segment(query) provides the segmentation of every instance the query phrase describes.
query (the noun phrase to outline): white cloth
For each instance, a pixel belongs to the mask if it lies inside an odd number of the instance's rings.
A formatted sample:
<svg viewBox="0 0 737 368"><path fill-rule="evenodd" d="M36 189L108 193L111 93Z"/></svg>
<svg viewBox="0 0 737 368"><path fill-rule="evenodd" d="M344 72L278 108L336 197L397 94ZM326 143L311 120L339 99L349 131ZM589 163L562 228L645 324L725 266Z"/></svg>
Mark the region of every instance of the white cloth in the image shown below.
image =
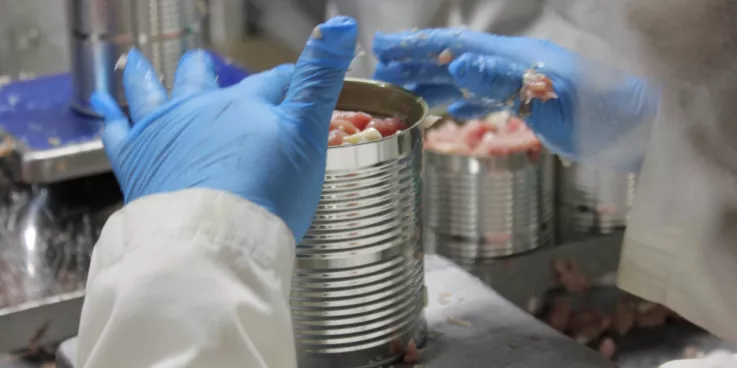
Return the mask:
<svg viewBox="0 0 737 368"><path fill-rule="evenodd" d="M726 351L715 351L703 358L672 361L662 365L658 368L737 368L737 355L734 355Z"/></svg>
<svg viewBox="0 0 737 368"><path fill-rule="evenodd" d="M254 204L228 193L204 189L191 189L178 192L144 197L127 205L109 219L94 250L79 331L78 362L80 368L179 367L218 367L285 368L296 367L296 357L290 313L289 300L295 245L291 232L281 220Z"/></svg>
<svg viewBox="0 0 737 368"><path fill-rule="evenodd" d="M737 343L737 294L730 283L737 278L737 140L734 119L737 109L734 98L737 93L737 49L723 45L737 43L737 28L723 20L737 14L737 3L731 0L711 0L696 3L685 0L632 2L635 11L630 18L634 27L643 33L642 65L660 65L652 72L663 79L665 89L638 185L634 208L629 219L620 265L619 286L625 290L651 301L665 305L692 322L733 344Z"/></svg>

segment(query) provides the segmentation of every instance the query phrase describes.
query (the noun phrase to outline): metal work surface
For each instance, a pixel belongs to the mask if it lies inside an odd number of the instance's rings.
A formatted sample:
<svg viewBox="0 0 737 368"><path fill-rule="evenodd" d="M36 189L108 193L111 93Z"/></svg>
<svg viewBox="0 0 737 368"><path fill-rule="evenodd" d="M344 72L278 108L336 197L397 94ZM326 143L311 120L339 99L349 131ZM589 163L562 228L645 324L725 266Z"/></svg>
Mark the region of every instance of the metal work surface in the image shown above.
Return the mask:
<svg viewBox="0 0 737 368"><path fill-rule="evenodd" d="M70 317L68 312L78 310L93 247L107 218L120 207L123 199L112 173L75 180L38 188L32 188L14 185L0 185L0 332L0 352L41 345L68 337L75 332L77 323L76 314ZM54 310L58 306L62 312Z"/></svg>
<svg viewBox="0 0 737 368"><path fill-rule="evenodd" d="M73 88L72 77L68 74L60 74L31 80L17 81L0 86L0 129L6 132L15 140L18 153L17 167L10 168L17 172L18 180L28 183L39 184L55 182L86 176L110 170L99 138L102 127L102 121L76 113L70 108ZM224 87L237 83L247 75L245 71L214 54L213 55L220 85Z"/></svg>
<svg viewBox="0 0 737 368"><path fill-rule="evenodd" d="M569 259L578 264L590 280L610 279L616 276L623 235L621 231L611 235L596 237L583 241L570 243L557 246L550 246L522 255L501 259L497 263L463 266L506 299L531 313L537 312L546 293L559 285L553 274L552 264L555 259Z"/></svg>
<svg viewBox="0 0 737 368"><path fill-rule="evenodd" d="M559 367L582 368L615 367L593 351L557 333L505 299L505 295L491 290L478 280L447 260L437 256L427 255L425 263L429 295L426 315L430 330L430 339L422 357L419 368L463 368L467 367L492 368L496 367L515 368ZM685 326L671 326L664 329L639 332L620 345L621 353L616 362L622 368L653 368L665 361L683 358L686 346L707 353L717 348L731 350L731 346L696 328ZM29 310L15 317L12 331L21 331L31 317L36 321L43 321L55 315L53 326L66 327L65 331L56 331L55 336L67 336L75 334L81 303L81 297L66 302ZM591 242L584 242L557 252L552 248L547 256L541 251L541 258L529 257L533 262L518 259L531 267L541 267L551 255L569 255L575 247L586 246L593 250ZM58 353L73 362L75 348L74 339L63 344ZM4 362L0 357L0 368L27 368L40 366L24 362ZM492 272L497 286L515 277ZM8 316L0 316L0 329L7 332ZM506 292L522 285L522 278L520 282L512 283ZM511 296L522 301L526 293ZM413 365L395 365L394 367L413 367ZM608 243L617 248L615 239ZM590 270L602 269L598 265ZM542 289L544 282L538 284Z"/></svg>
<svg viewBox="0 0 737 368"><path fill-rule="evenodd" d="M593 168L578 164L568 163L564 164L556 158L558 169L558 221L560 228L561 241L568 242L589 237L593 234L608 234L624 228L628 216L634 202L637 175L632 173L622 173L603 169Z"/></svg>
<svg viewBox="0 0 737 368"><path fill-rule="evenodd" d="M428 255L426 259L426 280L429 291L429 303L426 314L430 328L430 339L421 355L420 368L487 368L491 367L524 368L551 367L582 368L616 367L596 353L561 335L505 300L478 280L449 261L438 256ZM65 348L59 349L60 355L74 354L74 342L67 342ZM415 366L398 364L393 367Z"/></svg>
<svg viewBox="0 0 737 368"><path fill-rule="evenodd" d="M446 259L432 255L426 255L426 279L429 295L429 304L426 315L430 329L430 339L419 363L428 368L484 368L495 367L518 368L554 367L581 368L615 367L596 353L551 329L503 298L480 281Z"/></svg>

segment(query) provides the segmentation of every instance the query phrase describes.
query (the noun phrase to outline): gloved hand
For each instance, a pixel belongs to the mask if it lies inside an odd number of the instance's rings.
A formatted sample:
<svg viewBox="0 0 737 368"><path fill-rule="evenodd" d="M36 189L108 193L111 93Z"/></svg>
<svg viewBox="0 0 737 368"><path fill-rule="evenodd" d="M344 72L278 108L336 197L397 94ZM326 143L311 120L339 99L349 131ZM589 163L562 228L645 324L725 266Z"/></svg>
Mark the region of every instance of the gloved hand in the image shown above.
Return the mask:
<svg viewBox="0 0 737 368"><path fill-rule="evenodd" d="M377 33L373 43L373 50L380 61L375 74L376 79L405 86L425 98L431 106L450 104L448 112L457 118L464 119L482 116L505 106L505 102L512 96L517 97L517 105L524 72L532 68L549 77L559 98L545 102L532 100L532 114L526 121L545 145L555 153L574 160L580 160L592 154L642 122L653 120L657 107L657 96L653 96L643 80L599 66L591 65L577 55L550 42L526 37L506 37L458 29L430 29L425 30L387 34ZM450 64L440 65L438 57L444 50L449 50L454 59ZM608 80L593 81L606 75Z"/></svg>
<svg viewBox="0 0 737 368"><path fill-rule="evenodd" d="M190 52L181 59L170 99L147 59L134 49L129 53L124 73L124 86L130 109L130 121L108 94L95 94L92 99L93 107L106 118L102 139L114 172L124 193L126 203L148 195L192 188L208 188L226 191L258 204L281 218L292 231L296 241L300 241L308 229L319 202L325 171L329 122L343 84L345 73L354 56L357 33L355 20L345 17L336 17L319 26L316 38L310 38L296 66L286 65L248 77L238 84L228 88L219 89L212 68L212 61L206 53L199 51Z"/></svg>

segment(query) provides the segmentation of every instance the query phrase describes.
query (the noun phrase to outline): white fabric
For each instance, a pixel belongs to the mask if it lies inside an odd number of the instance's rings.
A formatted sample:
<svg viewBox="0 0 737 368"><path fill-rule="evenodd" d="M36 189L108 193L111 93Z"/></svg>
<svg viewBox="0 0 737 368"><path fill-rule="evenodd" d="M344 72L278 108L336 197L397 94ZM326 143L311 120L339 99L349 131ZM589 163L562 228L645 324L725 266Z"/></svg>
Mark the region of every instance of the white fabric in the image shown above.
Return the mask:
<svg viewBox="0 0 737 368"><path fill-rule="evenodd" d="M668 91L664 96L661 114L654 131L637 189L636 204L630 216L620 264L619 285L625 290L654 302L663 304L716 335L737 344L737 294L723 287L737 276L737 249L733 239L719 239L722 212L729 204L721 194L722 190L715 186L713 168L695 150L686 133L687 127L694 118L693 113L679 104L685 98L694 104L700 104L699 100L709 99L709 95L702 92Z"/></svg>
<svg viewBox="0 0 737 368"><path fill-rule="evenodd" d="M204 189L191 189L174 193L149 196L130 203L108 220L94 251L79 332L78 361L82 368L177 367L218 367L285 368L297 367L289 305L289 296L295 251L295 243L291 232L281 220L254 204L228 193Z"/></svg>
<svg viewBox="0 0 737 368"><path fill-rule="evenodd" d="M638 185L634 208L629 220L620 264L619 283L621 288L646 299L665 305L715 335L732 343L737 343L737 294L731 284L737 277L737 151L734 144L737 139L734 120L737 109L734 99L737 93L737 48L723 46L737 41L737 28L723 21L737 15L737 4L731 0L709 0L696 3L684 0L670 1L663 7L663 1L633 1L632 25L643 33L645 42L641 52L645 65L668 65L656 71L665 82L665 91Z"/></svg>
<svg viewBox="0 0 737 368"><path fill-rule="evenodd" d="M737 368L737 355L734 355L726 351L716 351L711 353L704 358L672 361L662 365L658 368Z"/></svg>

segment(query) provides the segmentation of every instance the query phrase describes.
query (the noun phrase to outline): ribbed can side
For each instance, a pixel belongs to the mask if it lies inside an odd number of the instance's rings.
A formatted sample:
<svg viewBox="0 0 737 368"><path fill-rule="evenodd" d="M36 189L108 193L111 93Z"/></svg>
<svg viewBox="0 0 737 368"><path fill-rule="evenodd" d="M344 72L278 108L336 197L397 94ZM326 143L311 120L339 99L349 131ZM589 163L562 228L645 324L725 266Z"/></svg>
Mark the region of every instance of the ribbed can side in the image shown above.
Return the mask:
<svg viewBox="0 0 737 368"><path fill-rule="evenodd" d="M421 186L419 174L422 154L419 146L402 157L367 168L343 172L327 173L320 204L308 234L299 246L292 289L292 311L298 349L312 362L310 366L334 366L338 360L346 367L367 367L397 359L402 352L391 352L391 344L396 341L406 344L410 339L420 343L425 333L424 320L421 316L423 308L424 273L421 249Z"/></svg>
<svg viewBox="0 0 737 368"><path fill-rule="evenodd" d="M447 155L427 151L424 171L426 230L428 245L436 251L460 263L470 263L487 260L531 250L553 241L553 221L554 214L552 181L543 175L551 171L547 166L553 164L547 154L532 156L525 153L499 157L479 158Z"/></svg>
<svg viewBox="0 0 737 368"><path fill-rule="evenodd" d="M574 240L589 234L607 234L626 226L628 216L634 202L637 179L637 174L631 173L622 173L604 169L592 168L582 165L573 164L569 165L559 165L559 225L561 236L568 240Z"/></svg>
<svg viewBox="0 0 737 368"><path fill-rule="evenodd" d="M422 251L422 136L420 125L427 113L427 106L421 99L401 88L374 81L347 79L338 102L338 109L367 112L376 116L402 116L410 126L407 130L379 141L328 149L326 172L320 202L309 231L298 247L291 293L291 303L299 366L303 368L349 368L386 366L400 359L411 342L418 346L423 345L428 334L424 311L427 298L424 283L424 259Z"/></svg>

